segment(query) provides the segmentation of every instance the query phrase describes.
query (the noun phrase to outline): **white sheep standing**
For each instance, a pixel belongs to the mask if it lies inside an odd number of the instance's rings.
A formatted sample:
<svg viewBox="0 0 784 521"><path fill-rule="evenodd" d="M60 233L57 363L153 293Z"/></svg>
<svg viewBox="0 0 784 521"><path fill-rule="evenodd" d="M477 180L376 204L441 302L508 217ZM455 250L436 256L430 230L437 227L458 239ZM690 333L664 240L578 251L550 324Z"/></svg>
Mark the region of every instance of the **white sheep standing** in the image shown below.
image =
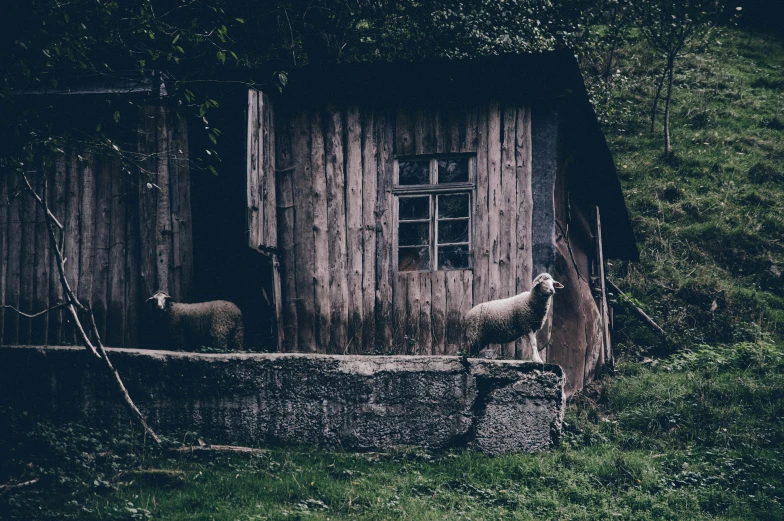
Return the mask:
<svg viewBox="0 0 784 521"><path fill-rule="evenodd" d="M223 350L243 350L244 344L244 328L241 310L234 304L228 301L220 300L189 304L173 302L173 298L164 292L159 290L146 301L153 302L155 311L163 318L174 348L180 350L201 346L208 346Z"/></svg>
<svg viewBox="0 0 784 521"><path fill-rule="evenodd" d="M543 326L556 288L563 288L562 284L554 280L550 274L542 273L533 280L531 290L508 298L482 303L474 307L464 316L464 328L470 356L475 356L481 349L491 344L500 344L514 341L527 335L532 345L532 361L542 363L536 344L535 333Z"/></svg>

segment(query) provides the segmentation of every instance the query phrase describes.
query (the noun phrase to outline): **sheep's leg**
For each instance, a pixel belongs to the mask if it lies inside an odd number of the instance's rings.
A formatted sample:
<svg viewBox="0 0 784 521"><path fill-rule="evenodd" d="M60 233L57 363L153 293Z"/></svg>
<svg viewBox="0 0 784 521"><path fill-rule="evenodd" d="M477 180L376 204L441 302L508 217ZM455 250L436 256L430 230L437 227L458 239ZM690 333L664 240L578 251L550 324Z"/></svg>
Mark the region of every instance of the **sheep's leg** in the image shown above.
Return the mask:
<svg viewBox="0 0 784 521"><path fill-rule="evenodd" d="M522 343L522 351L521 356L522 360L526 360L535 362L540 363L544 363L540 356L538 350L536 338L534 332L529 332L526 338Z"/></svg>
<svg viewBox="0 0 784 521"><path fill-rule="evenodd" d="M236 327L233 332L232 339L232 349L236 351L240 351L244 350L244 329L241 327Z"/></svg>
<svg viewBox="0 0 784 521"><path fill-rule="evenodd" d="M496 359L498 355L496 350L493 345L488 345L477 354L477 358Z"/></svg>

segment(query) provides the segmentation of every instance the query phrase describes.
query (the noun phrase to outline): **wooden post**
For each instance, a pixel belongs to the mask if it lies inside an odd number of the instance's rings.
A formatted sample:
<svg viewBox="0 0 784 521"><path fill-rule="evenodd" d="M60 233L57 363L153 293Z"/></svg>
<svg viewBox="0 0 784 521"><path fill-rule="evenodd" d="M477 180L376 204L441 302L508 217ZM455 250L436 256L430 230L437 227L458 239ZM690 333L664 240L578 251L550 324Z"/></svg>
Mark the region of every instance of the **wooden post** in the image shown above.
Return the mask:
<svg viewBox="0 0 784 521"><path fill-rule="evenodd" d="M432 332L431 337L432 349L430 354L435 355L441 355L445 354L446 337L446 296L446 272L442 270L438 270L432 274L431 321Z"/></svg>
<svg viewBox="0 0 784 521"><path fill-rule="evenodd" d="M122 170L122 166L119 160L114 159L110 161L111 193L110 205L111 209L111 227L109 249L109 289L107 303L107 322L105 340L106 345L122 346L125 337L126 317L125 313L126 307L126 247L127 241L126 226L125 186L129 181L125 178L126 174Z"/></svg>
<svg viewBox="0 0 784 521"><path fill-rule="evenodd" d="M92 308L100 337L106 339L107 309L109 289L110 260L109 256L111 225L111 186L112 182L111 161L108 157L102 157L96 163L95 167L96 177L96 207L95 220L94 267Z"/></svg>
<svg viewBox="0 0 784 521"><path fill-rule="evenodd" d="M34 313L34 277L35 271L36 209L37 203L29 192L22 191L19 196L21 209L20 216L22 232L20 267L21 269L19 299L19 309L26 313ZM31 334L32 319L20 317L18 343L23 344L32 343Z"/></svg>
<svg viewBox="0 0 784 521"><path fill-rule="evenodd" d="M284 352L297 352L297 315L296 258L294 254L295 228L293 183L292 178L293 173L292 124L288 117L281 117L280 121L283 125L277 125L276 140L277 162L277 187L278 219L280 234L281 255L280 259L282 295L284 299L282 309L282 323L284 332L283 347Z"/></svg>
<svg viewBox="0 0 784 521"><path fill-rule="evenodd" d="M16 173L9 173L6 177L8 198L14 196L9 202L7 210L7 221L6 284L5 304L20 308L21 262L22 227L21 222L21 200L23 196L19 194L15 195L19 179ZM5 314L4 339L4 344L15 344L19 342L19 315L14 312L9 312Z"/></svg>
<svg viewBox="0 0 784 521"><path fill-rule="evenodd" d="M362 334L362 345L361 354L371 354L375 351L376 339L375 306L376 274L376 214L378 163L377 158L377 135L375 114L366 107L362 124L362 169L363 183L362 231L363 256L362 275L362 307L363 311Z"/></svg>
<svg viewBox="0 0 784 521"><path fill-rule="evenodd" d="M516 294L530 290L532 279L532 226L533 204L531 182L532 171L531 154L532 150L531 141L531 113L529 107L518 106L516 112L515 148L516 190L517 196L514 228L516 236L516 261L515 266ZM530 352L529 340L525 338L515 342L515 359L521 359L523 352Z"/></svg>
<svg viewBox="0 0 784 521"><path fill-rule="evenodd" d="M260 157L259 138L259 91L252 89L248 89L247 116L246 159L246 170L247 231L249 247L255 249L259 246L258 239L258 231L260 227L259 217L260 211L259 192L259 172L263 158Z"/></svg>
<svg viewBox="0 0 784 521"><path fill-rule="evenodd" d="M395 342L396 325L393 321L393 283L395 275L392 270L393 235L392 220L394 199L392 193L395 138L394 115L390 112L380 112L377 119L378 167L376 211L376 282L377 288L375 298L376 322L376 351L384 353L400 348Z"/></svg>
<svg viewBox="0 0 784 521"><path fill-rule="evenodd" d="M50 200L49 205L53 214L66 226L66 193L67 171L65 154L58 154L55 159L55 166L53 180L50 186ZM62 287L60 283L55 252L51 251L49 262L49 297L50 307L64 302ZM60 344L62 340L64 313L60 310L49 312L48 337L48 342L51 346ZM70 283L75 283L75 279L71 279ZM65 240L65 232L62 239Z"/></svg>
<svg viewBox="0 0 784 521"><path fill-rule="evenodd" d="M311 202L313 210L314 266L314 290L315 340L317 351L323 353L327 352L329 346L331 307L329 291L330 278L329 255L327 184L325 166L325 159L324 138L321 114L315 110L311 122L311 159L312 191Z"/></svg>
<svg viewBox="0 0 784 521"><path fill-rule="evenodd" d="M599 283L600 293L600 312L602 320L603 345L600 363L614 365L614 357L612 351L610 334L609 329L609 316L606 293L604 263L603 254L602 237L600 207L596 206L595 211L596 242Z"/></svg>
<svg viewBox="0 0 784 521"><path fill-rule="evenodd" d="M360 353L364 344L362 336L362 321L364 316L362 287L363 283L363 253L364 249L362 224L363 220L363 195L362 132L359 106L350 106L346 113L346 148L345 169L346 179L345 194L346 216L346 265L347 279L348 327L347 336L351 353Z"/></svg>
<svg viewBox="0 0 784 521"><path fill-rule="evenodd" d="M176 299L182 298L177 293L178 288L173 287L172 264L172 230L170 186L169 157L170 153L171 133L166 107L158 106L158 126L157 143L158 156L157 166L158 180L156 243L156 267L158 282L158 289L168 293Z"/></svg>
<svg viewBox="0 0 784 521"><path fill-rule="evenodd" d="M49 308L49 239L46 221L47 217L40 205L35 204L35 261L33 286L34 292L32 311L38 312ZM40 169L35 179L30 179L38 195L49 200L50 196L51 185L53 178L51 174L53 167L51 155L47 154L39 160ZM48 344L48 318L46 314L31 320L31 344L36 345Z"/></svg>
<svg viewBox="0 0 784 521"><path fill-rule="evenodd" d="M500 213L499 222L499 269L500 275L499 298L507 298L513 296L516 291L516 270L515 263L517 259L516 251L517 247L517 235L514 229L515 224L517 189L515 162L516 158L515 145L516 110L514 106L506 106L502 112L503 138L501 145ZM501 354L504 359L515 359L515 342L502 345Z"/></svg>
<svg viewBox="0 0 784 521"><path fill-rule="evenodd" d="M5 308L2 306L6 304L5 297L6 299L8 256L8 232L9 212L10 206L8 200L8 189L9 175L4 175L0 180L0 345L4 344L5 326Z"/></svg>

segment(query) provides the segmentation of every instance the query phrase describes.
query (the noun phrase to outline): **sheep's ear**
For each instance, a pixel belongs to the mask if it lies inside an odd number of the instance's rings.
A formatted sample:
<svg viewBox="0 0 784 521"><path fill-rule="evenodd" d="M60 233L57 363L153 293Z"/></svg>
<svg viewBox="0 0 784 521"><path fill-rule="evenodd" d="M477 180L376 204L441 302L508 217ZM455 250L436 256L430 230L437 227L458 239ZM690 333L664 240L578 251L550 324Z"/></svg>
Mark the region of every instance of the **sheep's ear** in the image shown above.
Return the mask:
<svg viewBox="0 0 784 521"><path fill-rule="evenodd" d="M157 297L153 296L145 300L145 302L155 301Z"/></svg>
<svg viewBox="0 0 784 521"><path fill-rule="evenodd" d="M553 280L553 284L554 288L561 289L565 288L564 287L560 282Z"/></svg>

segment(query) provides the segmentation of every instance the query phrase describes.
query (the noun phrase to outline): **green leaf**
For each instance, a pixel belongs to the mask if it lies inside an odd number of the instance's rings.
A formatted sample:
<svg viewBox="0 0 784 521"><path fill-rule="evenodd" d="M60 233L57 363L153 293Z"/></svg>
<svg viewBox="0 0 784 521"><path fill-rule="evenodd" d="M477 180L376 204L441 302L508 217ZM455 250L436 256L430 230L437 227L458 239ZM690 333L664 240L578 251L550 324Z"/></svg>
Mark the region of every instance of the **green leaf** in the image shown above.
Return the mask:
<svg viewBox="0 0 784 521"><path fill-rule="evenodd" d="M120 112L115 110L113 118L116 124L117 123L118 123L120 119Z"/></svg>
<svg viewBox="0 0 784 521"><path fill-rule="evenodd" d="M217 57L219 61L223 64L225 64L226 56L225 52L223 51L218 51L217 53Z"/></svg>

